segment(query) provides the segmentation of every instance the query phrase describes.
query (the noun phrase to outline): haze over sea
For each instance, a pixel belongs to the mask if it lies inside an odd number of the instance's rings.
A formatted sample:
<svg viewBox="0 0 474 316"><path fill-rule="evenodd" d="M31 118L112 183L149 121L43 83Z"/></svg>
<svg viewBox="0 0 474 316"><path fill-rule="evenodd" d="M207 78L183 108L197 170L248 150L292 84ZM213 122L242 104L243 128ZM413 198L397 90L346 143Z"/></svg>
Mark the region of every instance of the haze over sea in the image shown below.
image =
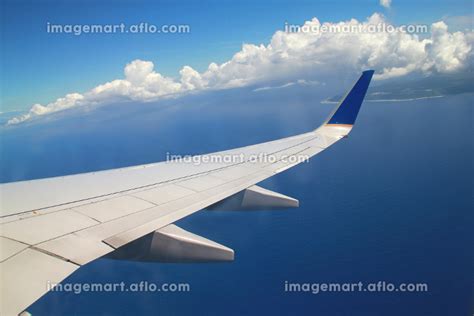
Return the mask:
<svg viewBox="0 0 474 316"><path fill-rule="evenodd" d="M171 264L130 262L101 259L84 267L68 278L64 282L183 282L191 284L189 293L49 293L29 308L32 315L128 315L132 314L191 315L305 314L312 315L467 315L472 313L473 281L473 255L472 251L473 125L473 93L403 102L365 102L350 136L311 160L264 182L261 186L300 199L300 208L280 211L218 212L201 211L177 223L180 227L235 249L235 262L220 264ZM0 128L2 150L1 183L114 168L165 160L167 152L174 154L200 154L262 142L314 129L327 117L334 105L320 103L342 89L294 85L279 89L268 89L255 92L250 88L211 92L146 104L116 104L102 107L59 112L28 123ZM420 282L429 284L426 293L289 293L284 291L285 281L307 283L340 282Z"/></svg>

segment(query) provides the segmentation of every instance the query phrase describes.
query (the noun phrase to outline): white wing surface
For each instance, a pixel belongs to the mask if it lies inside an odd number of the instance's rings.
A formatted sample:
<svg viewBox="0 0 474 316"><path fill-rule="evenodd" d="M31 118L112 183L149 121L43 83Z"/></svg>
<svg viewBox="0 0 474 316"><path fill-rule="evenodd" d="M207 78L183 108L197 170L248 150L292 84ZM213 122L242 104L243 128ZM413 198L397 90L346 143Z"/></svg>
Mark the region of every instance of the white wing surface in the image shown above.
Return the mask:
<svg viewBox="0 0 474 316"><path fill-rule="evenodd" d="M185 159L68 176L0 184L0 261L1 283L0 291L1 305L0 315L17 315L48 291L48 284L58 283L83 265L105 255L113 259L170 262L233 261L233 250L177 227L172 223L201 209L264 209L298 207L298 200L255 186L261 181L285 170L317 154L347 135L351 131L374 71L365 71L327 121L316 130L288 138L196 157L190 162Z"/></svg>

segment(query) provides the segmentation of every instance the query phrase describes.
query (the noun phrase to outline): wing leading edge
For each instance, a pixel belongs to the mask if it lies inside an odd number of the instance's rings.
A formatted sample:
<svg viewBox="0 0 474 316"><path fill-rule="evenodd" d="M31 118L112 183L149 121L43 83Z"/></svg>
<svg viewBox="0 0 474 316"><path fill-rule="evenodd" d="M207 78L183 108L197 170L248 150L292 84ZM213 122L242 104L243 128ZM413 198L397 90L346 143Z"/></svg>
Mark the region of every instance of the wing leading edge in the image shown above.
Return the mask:
<svg viewBox="0 0 474 316"><path fill-rule="evenodd" d="M1 208L0 219L0 233L1 315L17 315L49 290L47 284L58 283L81 266L103 256L114 258L136 260L141 257L148 260L166 257L166 261L171 259L186 262L191 259L227 261L233 259L233 253L231 249L185 231L171 224L201 209L233 209L298 207L298 200L254 186L259 182L294 166L306 159L315 155L347 135L351 131L374 72L365 71L328 119L317 129L307 133L273 141L212 154L213 156L236 155L243 157L239 162L216 162L199 165L178 161L158 163L77 175L4 184L0 185ZM254 158L262 153L274 159L264 161Z"/></svg>

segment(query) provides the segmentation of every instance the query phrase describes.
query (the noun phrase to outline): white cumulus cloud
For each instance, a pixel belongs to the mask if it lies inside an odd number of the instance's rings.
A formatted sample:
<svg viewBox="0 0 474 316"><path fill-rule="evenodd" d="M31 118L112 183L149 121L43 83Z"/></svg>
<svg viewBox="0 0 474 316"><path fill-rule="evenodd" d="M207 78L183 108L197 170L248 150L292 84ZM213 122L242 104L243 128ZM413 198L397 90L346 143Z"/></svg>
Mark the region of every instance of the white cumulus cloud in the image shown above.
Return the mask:
<svg viewBox="0 0 474 316"><path fill-rule="evenodd" d="M325 77L336 72L349 72L353 73L370 68L376 70L375 79L383 79L406 75L415 72L438 72L442 73L459 71L469 66L472 55L473 31L449 32L447 25L443 21L432 24L430 33L423 37L400 31L391 32L383 31L355 31L323 32L323 27L344 30L350 27L359 27L367 30L371 26L387 23L382 15L375 13L365 21L350 20L334 23L327 22L322 23L315 17L303 25L311 32L301 30L293 33L282 31L275 32L267 45L243 44L242 49L229 60L221 64L211 63L207 69L201 73L186 65L180 70L178 78L165 77L156 71L151 61L135 60L125 66L124 77L100 85L82 94L74 92L45 105L34 104L28 113L11 119L7 124L15 124L39 116L73 107L92 105L100 105L125 100L131 100L141 102L151 101L170 96L175 96L189 92L213 89L224 89L268 82L297 82L303 80L324 81Z"/></svg>
<svg viewBox="0 0 474 316"><path fill-rule="evenodd" d="M391 6L391 0L380 0L380 5L381 5L386 8L390 8Z"/></svg>

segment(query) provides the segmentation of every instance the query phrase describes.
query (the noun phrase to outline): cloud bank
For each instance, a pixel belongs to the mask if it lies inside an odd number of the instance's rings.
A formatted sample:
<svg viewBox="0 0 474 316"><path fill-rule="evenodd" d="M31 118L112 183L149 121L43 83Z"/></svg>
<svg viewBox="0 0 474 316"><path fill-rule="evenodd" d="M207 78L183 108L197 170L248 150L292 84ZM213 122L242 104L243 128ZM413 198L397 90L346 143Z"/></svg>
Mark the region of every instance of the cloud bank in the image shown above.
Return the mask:
<svg viewBox="0 0 474 316"><path fill-rule="evenodd" d="M9 120L7 124L17 124L39 116L74 107L105 104L123 100L145 102L195 91L232 88L272 81L296 81L311 74L310 80L318 81L328 75L339 71L356 72L370 68L376 70L375 79L384 79L406 75L414 72L429 73L433 72L446 73L459 71L469 67L474 39L473 31L451 33L443 21L431 25L430 34L424 38L400 31L392 32L309 32L301 31L293 33L278 31L274 33L269 44L265 45L244 44L241 49L228 61L221 64L211 63L206 71L200 73L189 66L184 66L179 73L179 78L165 77L155 70L153 62L136 59L125 66L123 79L117 79L98 86L85 93L71 93L46 105L34 104L28 113ZM322 30L321 25L336 26L342 29L347 26L367 26L388 23L382 15L375 13L362 23L354 19L335 23L321 23L316 17L304 24L309 29Z"/></svg>

